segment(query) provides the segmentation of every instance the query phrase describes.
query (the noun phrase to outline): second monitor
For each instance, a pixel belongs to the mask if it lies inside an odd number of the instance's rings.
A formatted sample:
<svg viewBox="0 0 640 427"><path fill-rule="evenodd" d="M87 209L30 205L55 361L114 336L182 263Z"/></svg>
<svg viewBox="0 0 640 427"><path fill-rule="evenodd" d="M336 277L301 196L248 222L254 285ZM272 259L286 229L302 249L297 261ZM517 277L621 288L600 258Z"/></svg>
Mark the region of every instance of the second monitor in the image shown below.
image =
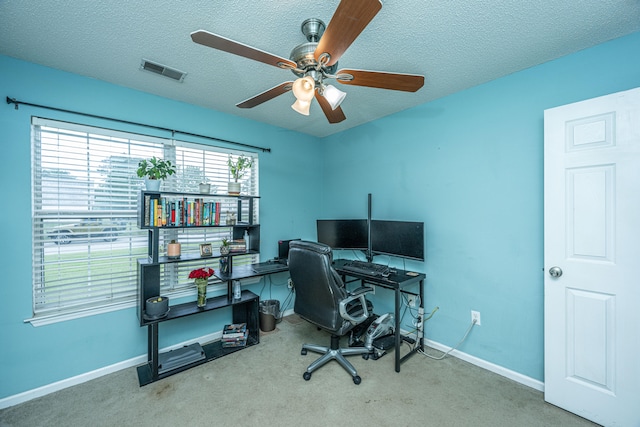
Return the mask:
<svg viewBox="0 0 640 427"><path fill-rule="evenodd" d="M424 261L424 222L371 220L371 228L369 237L369 225L367 219L338 219L336 220L317 220L317 241L329 245L332 249L345 250L363 250L367 255L370 260L374 255L381 254Z"/></svg>
<svg viewBox="0 0 640 427"><path fill-rule="evenodd" d="M368 251L368 225L366 219L339 219L337 220L317 220L317 238L318 242L323 243L329 246L333 249L350 249Z"/></svg>

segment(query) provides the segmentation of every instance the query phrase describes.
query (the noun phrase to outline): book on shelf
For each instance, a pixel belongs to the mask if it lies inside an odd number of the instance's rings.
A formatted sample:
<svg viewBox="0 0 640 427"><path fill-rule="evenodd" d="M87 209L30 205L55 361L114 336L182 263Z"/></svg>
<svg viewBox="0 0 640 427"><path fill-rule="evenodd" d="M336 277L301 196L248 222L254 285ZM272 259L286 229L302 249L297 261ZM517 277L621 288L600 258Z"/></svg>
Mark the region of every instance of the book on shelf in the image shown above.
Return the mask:
<svg viewBox="0 0 640 427"><path fill-rule="evenodd" d="M246 252L247 250L246 241L243 239L237 239L230 242L229 243L229 251L232 252Z"/></svg>
<svg viewBox="0 0 640 427"><path fill-rule="evenodd" d="M242 332L239 336L235 337L227 337L223 336L222 339L223 344L226 343L233 344L238 343L244 341L248 338L248 330Z"/></svg>
<svg viewBox="0 0 640 427"><path fill-rule="evenodd" d="M235 338L244 337L247 330L246 323L242 323L228 324L224 326L222 335L223 339L228 338Z"/></svg>
<svg viewBox="0 0 640 427"><path fill-rule="evenodd" d="M222 342L222 347L224 348L237 347L242 347L246 346L248 337L248 330L243 333L242 332L242 336L235 338L223 338L221 342Z"/></svg>
<svg viewBox="0 0 640 427"><path fill-rule="evenodd" d="M247 339L249 336L249 331L246 324L242 322L242 324L230 325L226 325L225 328L229 326L233 327L226 333L222 332L222 348L241 347L245 347L247 344ZM232 328L237 325L238 325L238 328ZM236 331L238 332L231 332Z"/></svg>
<svg viewBox="0 0 640 427"><path fill-rule="evenodd" d="M228 343L223 343L222 347L225 348L233 348L246 347L246 339L244 342L238 343L232 343L234 344Z"/></svg>
<svg viewBox="0 0 640 427"><path fill-rule="evenodd" d="M214 225L220 225L220 217L221 203L219 202L215 202L215 208L213 216L214 216Z"/></svg>
<svg viewBox="0 0 640 427"><path fill-rule="evenodd" d="M160 227L180 227L203 226L220 225L220 218L221 202L215 201L207 201L203 198L171 197L162 197L153 198L149 195L145 195L144 200L144 208L143 213L145 226Z"/></svg>

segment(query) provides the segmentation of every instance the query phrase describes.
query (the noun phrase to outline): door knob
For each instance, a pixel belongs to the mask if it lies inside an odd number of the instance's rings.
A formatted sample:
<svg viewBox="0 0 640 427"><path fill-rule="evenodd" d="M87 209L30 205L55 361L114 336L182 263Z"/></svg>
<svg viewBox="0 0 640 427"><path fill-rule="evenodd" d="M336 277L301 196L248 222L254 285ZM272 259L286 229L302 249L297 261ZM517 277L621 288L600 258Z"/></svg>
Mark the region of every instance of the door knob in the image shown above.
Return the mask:
<svg viewBox="0 0 640 427"><path fill-rule="evenodd" d="M556 266L553 267L549 269L549 273L552 277L557 278L561 276L562 276L563 272L561 268Z"/></svg>

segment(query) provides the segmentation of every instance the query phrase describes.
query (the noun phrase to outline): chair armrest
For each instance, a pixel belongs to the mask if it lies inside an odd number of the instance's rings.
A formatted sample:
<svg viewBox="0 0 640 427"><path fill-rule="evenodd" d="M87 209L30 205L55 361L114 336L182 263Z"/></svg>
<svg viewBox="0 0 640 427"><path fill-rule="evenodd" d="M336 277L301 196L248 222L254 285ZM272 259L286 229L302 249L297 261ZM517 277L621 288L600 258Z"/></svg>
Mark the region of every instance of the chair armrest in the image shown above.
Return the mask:
<svg viewBox="0 0 640 427"><path fill-rule="evenodd" d="M350 294L340 302L339 307L339 312L342 318L347 320L355 325L364 322L370 315L368 310L367 303L365 296L368 294L373 292L373 288L364 286L362 286L348 293ZM354 300L359 300L362 307L363 313L359 316L355 317L350 315L346 310L347 305Z"/></svg>

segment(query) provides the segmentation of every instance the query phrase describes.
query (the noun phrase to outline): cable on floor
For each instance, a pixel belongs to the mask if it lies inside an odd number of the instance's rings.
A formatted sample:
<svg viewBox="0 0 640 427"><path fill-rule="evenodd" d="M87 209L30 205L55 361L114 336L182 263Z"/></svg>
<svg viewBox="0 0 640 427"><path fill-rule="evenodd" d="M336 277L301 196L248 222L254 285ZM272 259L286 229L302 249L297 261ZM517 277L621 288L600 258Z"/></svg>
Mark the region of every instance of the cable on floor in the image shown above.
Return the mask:
<svg viewBox="0 0 640 427"><path fill-rule="evenodd" d="M433 356L428 354L424 351L422 350L418 350L418 354L419 353L434 360L441 360L443 359L454 350L458 348L464 341L477 321L473 320L462 338L454 347L450 349L445 353L438 357Z"/></svg>

